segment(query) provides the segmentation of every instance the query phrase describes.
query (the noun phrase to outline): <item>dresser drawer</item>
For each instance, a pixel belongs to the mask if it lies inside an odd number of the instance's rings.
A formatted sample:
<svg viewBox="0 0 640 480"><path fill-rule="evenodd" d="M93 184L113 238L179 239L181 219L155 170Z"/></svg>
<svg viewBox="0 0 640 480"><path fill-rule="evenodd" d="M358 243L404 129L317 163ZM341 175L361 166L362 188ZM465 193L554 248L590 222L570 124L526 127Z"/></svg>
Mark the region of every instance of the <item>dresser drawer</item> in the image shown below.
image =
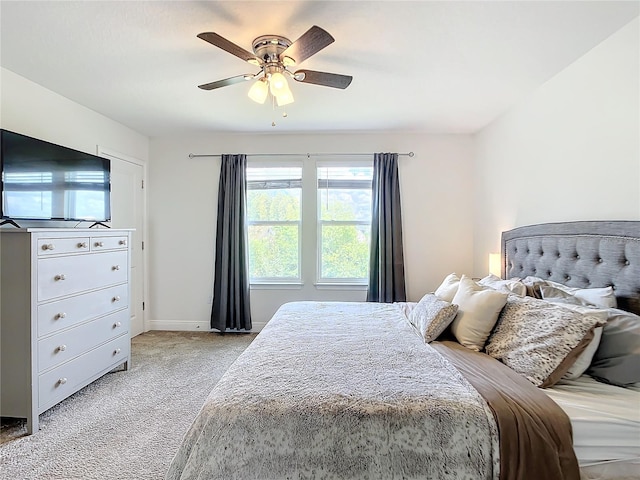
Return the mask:
<svg viewBox="0 0 640 480"><path fill-rule="evenodd" d="M74 327L38 341L38 367L41 372L84 353L103 343L129 331L130 318L128 308Z"/></svg>
<svg viewBox="0 0 640 480"><path fill-rule="evenodd" d="M38 376L38 411L42 412L49 408L103 374L128 360L130 345L130 338L129 333L121 336L47 372Z"/></svg>
<svg viewBox="0 0 640 480"><path fill-rule="evenodd" d="M40 258L37 263L37 297L40 302L66 295L125 282L128 278L128 251L113 252L60 257Z"/></svg>
<svg viewBox="0 0 640 480"><path fill-rule="evenodd" d="M127 283L116 286L39 305L37 309L37 334L39 338L62 329L67 328L95 317L99 315L103 315L128 306L129 302L128 294L129 290Z"/></svg>
<svg viewBox="0 0 640 480"><path fill-rule="evenodd" d="M101 251L121 249L127 249L128 237L126 236L91 236L91 251Z"/></svg>
<svg viewBox="0 0 640 480"><path fill-rule="evenodd" d="M90 237L74 237L72 238L41 238L37 240L37 256L43 256L61 254L88 252L90 249Z"/></svg>

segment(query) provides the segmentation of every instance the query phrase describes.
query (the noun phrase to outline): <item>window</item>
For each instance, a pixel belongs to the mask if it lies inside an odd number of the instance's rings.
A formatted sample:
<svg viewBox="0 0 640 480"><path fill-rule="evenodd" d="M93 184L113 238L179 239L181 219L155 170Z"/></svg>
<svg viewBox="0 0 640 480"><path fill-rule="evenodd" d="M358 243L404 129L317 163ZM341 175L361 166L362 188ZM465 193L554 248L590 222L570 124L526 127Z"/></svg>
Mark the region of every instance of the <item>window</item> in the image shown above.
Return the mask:
<svg viewBox="0 0 640 480"><path fill-rule="evenodd" d="M11 216L17 218L69 218L74 219L83 218L88 219L93 218L100 219L105 217L105 202L108 197L109 178L104 171L96 170L74 170L66 171L54 168L32 171L3 172L3 199L5 212L11 212Z"/></svg>
<svg viewBox="0 0 640 480"><path fill-rule="evenodd" d="M371 218L372 180L372 166L368 165L333 166L321 165L317 167L318 213L318 276L320 282L336 282L367 283L368 276Z"/></svg>
<svg viewBox="0 0 640 480"><path fill-rule="evenodd" d="M250 281L256 283L301 282L301 261L300 254L302 217L301 212L302 178L302 170L301 166L273 167L251 167L247 167L247 201Z"/></svg>
<svg viewBox="0 0 640 480"><path fill-rule="evenodd" d="M335 162L305 158L275 163L265 159L251 161L247 168L247 185L249 257L250 280L252 284L297 284L366 285L368 280L371 220L372 178L373 169L371 161L356 160Z"/></svg>

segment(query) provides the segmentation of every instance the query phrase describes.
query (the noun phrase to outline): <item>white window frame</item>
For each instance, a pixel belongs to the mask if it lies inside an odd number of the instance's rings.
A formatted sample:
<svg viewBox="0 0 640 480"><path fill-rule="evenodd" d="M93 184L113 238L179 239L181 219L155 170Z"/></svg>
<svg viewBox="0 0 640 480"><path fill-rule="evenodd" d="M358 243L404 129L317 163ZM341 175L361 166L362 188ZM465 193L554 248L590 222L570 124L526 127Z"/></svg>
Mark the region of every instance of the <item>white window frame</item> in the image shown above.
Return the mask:
<svg viewBox="0 0 640 480"><path fill-rule="evenodd" d="M321 189L318 185L318 169L325 167L373 167L373 161L359 158L346 159L342 159L333 161L329 160L319 160L315 162L314 171L315 175L316 205L316 285L321 286L336 286L340 285L349 286L361 286L366 287L368 284L368 276L364 278L326 278L321 276L322 270L322 229L323 225L329 226L333 225L337 226L342 225L347 226L352 225L356 226L361 225L371 227L371 217L368 221L360 221L356 220L348 221L326 220L321 220Z"/></svg>
<svg viewBox="0 0 640 480"><path fill-rule="evenodd" d="M300 201L300 211L298 243L298 254L299 278L264 277L256 278L250 278L251 289L295 289L302 288L306 282L313 285L316 289L363 290L367 288L368 279L353 279L349 278L337 279L321 278L321 227L319 211L318 166L343 166L348 167L359 166L372 167L373 160L360 157L344 157L340 159L332 159L302 156L285 159L268 156L250 156L247 166L252 168L302 167L302 189ZM247 230L249 225L276 224L280 222L258 221L247 221ZM357 221L343 221L334 223L371 225L370 219L369 222ZM294 222L285 221L284 224L290 224Z"/></svg>

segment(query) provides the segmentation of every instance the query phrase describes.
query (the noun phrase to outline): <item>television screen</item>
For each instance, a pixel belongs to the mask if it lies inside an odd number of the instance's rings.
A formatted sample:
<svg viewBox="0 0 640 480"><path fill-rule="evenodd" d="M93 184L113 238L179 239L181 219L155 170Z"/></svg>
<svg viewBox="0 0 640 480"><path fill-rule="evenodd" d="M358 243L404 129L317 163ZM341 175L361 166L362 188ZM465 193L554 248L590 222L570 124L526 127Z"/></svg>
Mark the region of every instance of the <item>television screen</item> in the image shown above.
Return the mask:
<svg viewBox="0 0 640 480"><path fill-rule="evenodd" d="M18 220L59 220L92 221L98 222L110 220L110 160L5 130L1 130L0 160L2 171L2 192L0 204L2 218Z"/></svg>

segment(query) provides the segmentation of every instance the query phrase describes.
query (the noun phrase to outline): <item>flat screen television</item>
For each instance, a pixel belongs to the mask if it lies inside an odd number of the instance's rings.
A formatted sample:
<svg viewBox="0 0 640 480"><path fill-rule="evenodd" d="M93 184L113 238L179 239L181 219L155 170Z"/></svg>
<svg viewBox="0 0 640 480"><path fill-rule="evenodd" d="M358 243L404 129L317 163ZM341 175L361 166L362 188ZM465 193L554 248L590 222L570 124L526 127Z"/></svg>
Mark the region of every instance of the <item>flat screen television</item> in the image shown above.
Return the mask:
<svg viewBox="0 0 640 480"><path fill-rule="evenodd" d="M110 203L110 160L6 130L2 129L0 133L0 157L1 179L0 213L2 218L12 220L55 220L105 222L111 220Z"/></svg>

